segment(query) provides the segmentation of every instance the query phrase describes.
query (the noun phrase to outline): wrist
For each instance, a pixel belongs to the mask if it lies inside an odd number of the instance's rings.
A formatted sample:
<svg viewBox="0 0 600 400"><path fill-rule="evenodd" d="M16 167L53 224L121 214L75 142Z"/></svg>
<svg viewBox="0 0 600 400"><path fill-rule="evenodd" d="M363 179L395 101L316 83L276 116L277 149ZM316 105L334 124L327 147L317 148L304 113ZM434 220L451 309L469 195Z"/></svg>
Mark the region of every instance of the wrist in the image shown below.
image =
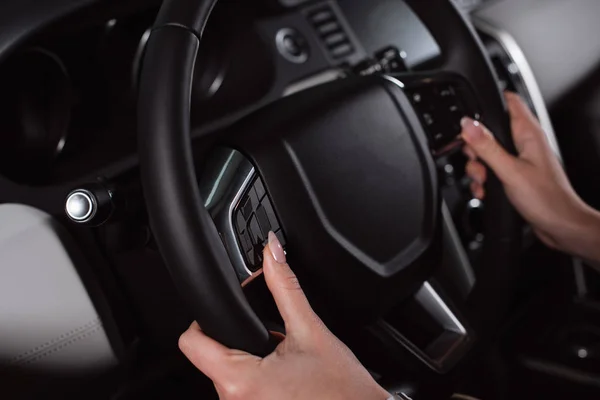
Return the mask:
<svg viewBox="0 0 600 400"><path fill-rule="evenodd" d="M569 237L564 244L562 250L576 256L592 261L600 262L600 212L592 208L585 203L578 208L576 216L574 219L574 228L569 229Z"/></svg>

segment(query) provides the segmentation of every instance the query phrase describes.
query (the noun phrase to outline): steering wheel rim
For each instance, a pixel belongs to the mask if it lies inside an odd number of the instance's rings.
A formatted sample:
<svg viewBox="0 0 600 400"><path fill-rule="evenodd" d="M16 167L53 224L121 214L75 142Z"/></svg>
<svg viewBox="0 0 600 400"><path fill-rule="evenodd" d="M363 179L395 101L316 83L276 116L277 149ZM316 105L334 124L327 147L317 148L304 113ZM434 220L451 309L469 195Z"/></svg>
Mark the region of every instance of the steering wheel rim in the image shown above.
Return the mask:
<svg viewBox="0 0 600 400"><path fill-rule="evenodd" d="M165 0L148 41L141 78L138 111L140 163L143 187L151 225L156 241L177 288L191 308L192 314L207 334L228 346L259 355L266 355L273 347L269 333L246 300L210 215L205 208L198 188L190 136L190 106L194 64L203 31L216 0ZM505 104L497 86L494 72L472 27L448 0L434 0L427 2L413 0L407 2L432 32L444 53L443 70L460 73L478 89L479 101L486 114L486 124L509 149L513 148ZM481 323L475 328L482 330L493 325L493 319L508 302L495 298L494 310L477 310L478 299L488 294L493 287L493 293L507 295L510 280L503 264L515 261L519 246L518 220L506 197L499 181L493 177L489 181L486 221L493 217L495 227L500 220L503 224L493 232L487 232L484 247L484 261L492 273L479 280L471 297L472 311ZM490 315L489 321L480 317ZM503 252L507 257L496 257ZM208 152L208 144L203 151Z"/></svg>

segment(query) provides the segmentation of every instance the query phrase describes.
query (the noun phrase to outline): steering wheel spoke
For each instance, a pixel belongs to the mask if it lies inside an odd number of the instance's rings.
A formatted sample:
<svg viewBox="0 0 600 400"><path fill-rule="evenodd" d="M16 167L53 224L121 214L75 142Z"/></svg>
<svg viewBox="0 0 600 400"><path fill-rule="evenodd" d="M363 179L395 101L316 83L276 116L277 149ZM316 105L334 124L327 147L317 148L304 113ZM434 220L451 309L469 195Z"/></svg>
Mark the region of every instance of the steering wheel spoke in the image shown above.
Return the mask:
<svg viewBox="0 0 600 400"><path fill-rule="evenodd" d="M412 296L393 308L390 312L369 328L370 332L389 350L388 355L400 362L405 361L408 353L428 368L438 373L445 373L451 370L463 359L475 342L475 336L464 310L464 304L476 282L475 275L446 204L441 204L442 227L443 258L435 276L424 282Z"/></svg>
<svg viewBox="0 0 600 400"><path fill-rule="evenodd" d="M329 293L330 305L357 325L372 323L402 301L412 299L438 325L437 333L427 345L414 344L414 352L442 372L450 370L473 342L463 318L431 281L440 259L439 236L453 231L441 204L435 158L457 147L462 115L483 116L488 127L498 135L500 142L510 143L508 117L489 62L471 26L448 0L407 1L439 42L443 55L440 74L348 78L295 94L249 116L224 133L207 135L196 140L197 152L193 151L190 130L190 88L202 30L217 0L166 0L148 41L141 78L139 104L139 147L143 186L151 225L159 248L176 285L205 332L226 345L261 355L272 349L268 331L248 303L239 285L254 274L266 231L276 225L288 241L289 258L300 279L309 278L316 292ZM517 220L498 182L493 177L489 180L484 251L486 267L500 272L506 262L513 262L519 248ZM497 291L499 279L478 277L474 289L468 291L470 305ZM450 250L449 263L457 270L465 266L459 242L449 240L444 246ZM215 143L239 150L226 150L213 170L207 160ZM265 218L263 199L268 199L276 219ZM259 195L256 181L265 191ZM203 175L198 180L196 164ZM429 96L436 101L422 101Z"/></svg>

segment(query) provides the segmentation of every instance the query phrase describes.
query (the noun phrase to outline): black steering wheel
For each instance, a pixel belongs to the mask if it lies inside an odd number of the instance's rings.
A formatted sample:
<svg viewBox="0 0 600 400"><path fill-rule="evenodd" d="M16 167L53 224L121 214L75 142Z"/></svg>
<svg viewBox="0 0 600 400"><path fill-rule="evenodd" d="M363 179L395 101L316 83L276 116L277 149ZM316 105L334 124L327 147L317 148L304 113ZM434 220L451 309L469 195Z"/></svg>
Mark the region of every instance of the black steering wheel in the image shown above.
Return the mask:
<svg viewBox="0 0 600 400"><path fill-rule="evenodd" d="M447 85L477 107L485 123L505 146L512 149L507 112L492 67L471 25L449 0L406 0L439 43L443 56L436 71L392 77L356 77L333 82L286 98L251 116L227 133L209 134L194 141L198 166L217 142L238 149L252 162L287 239L290 264L300 273L307 275L338 310L357 323L372 322L398 300L422 291L440 258L441 202L432 146L408 94L417 87L436 94L440 85ZM200 196L190 136L190 96L195 61L204 28L216 0L165 0L148 40L139 93L139 151L145 199L155 239L179 292L183 295L204 332L228 346L263 356L272 349L269 333L244 296L223 240ZM520 246L519 222L498 180L491 176L487 188L483 261L486 271L478 275L466 310L460 317L479 335L495 326L505 304L510 282L510 265L514 265ZM327 260L328 268L320 268L318 260Z"/></svg>

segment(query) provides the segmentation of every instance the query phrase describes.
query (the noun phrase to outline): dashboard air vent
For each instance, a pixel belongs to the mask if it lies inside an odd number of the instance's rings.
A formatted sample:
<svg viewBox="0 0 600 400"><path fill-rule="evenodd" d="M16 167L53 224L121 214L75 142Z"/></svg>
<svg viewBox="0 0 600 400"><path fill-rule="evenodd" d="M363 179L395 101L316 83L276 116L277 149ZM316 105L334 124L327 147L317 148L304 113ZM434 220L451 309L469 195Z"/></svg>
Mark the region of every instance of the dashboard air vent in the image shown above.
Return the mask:
<svg viewBox="0 0 600 400"><path fill-rule="evenodd" d="M324 5L313 9L307 15L309 22L313 25L322 41L332 58L339 59L354 53L354 48L348 35L338 17L332 8L328 5Z"/></svg>

